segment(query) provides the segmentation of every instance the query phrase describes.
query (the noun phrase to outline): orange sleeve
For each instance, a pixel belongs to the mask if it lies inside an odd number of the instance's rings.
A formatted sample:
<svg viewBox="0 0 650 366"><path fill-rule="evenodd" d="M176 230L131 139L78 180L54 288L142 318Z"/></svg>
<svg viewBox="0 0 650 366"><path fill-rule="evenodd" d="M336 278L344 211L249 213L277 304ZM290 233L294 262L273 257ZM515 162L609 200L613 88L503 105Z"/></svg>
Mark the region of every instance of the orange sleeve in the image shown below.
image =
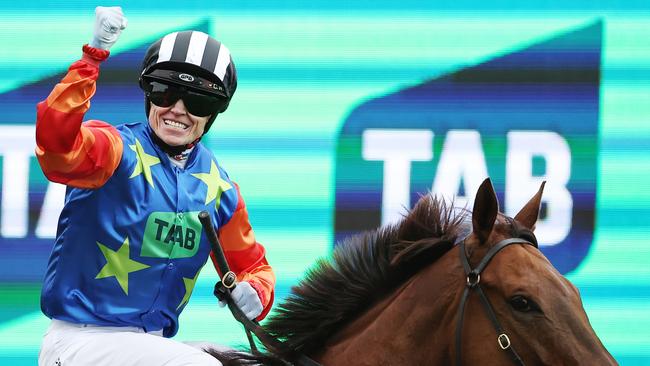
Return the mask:
<svg viewBox="0 0 650 366"><path fill-rule="evenodd" d="M43 171L47 178L52 181L80 188L96 188L102 186L110 177L117 167L122 155L123 145L119 132L110 124L100 121L89 121L82 124L83 118L90 106L90 100L96 89L96 81L99 75L99 64L109 56L108 51L94 48L84 45L83 50L83 57L71 65L67 73L60 83L56 85L48 97L37 105L36 138L36 155Z"/></svg>
<svg viewBox="0 0 650 366"><path fill-rule="evenodd" d="M270 311L274 298L275 276L272 268L268 263L265 257L265 249L256 239L249 221L247 210L237 184L233 184L238 193L238 205L229 222L219 229L218 234L221 245L231 270L236 273L238 281L248 281L257 292L264 307L263 311L257 320L262 320ZM219 273L213 253L211 253L213 262Z"/></svg>

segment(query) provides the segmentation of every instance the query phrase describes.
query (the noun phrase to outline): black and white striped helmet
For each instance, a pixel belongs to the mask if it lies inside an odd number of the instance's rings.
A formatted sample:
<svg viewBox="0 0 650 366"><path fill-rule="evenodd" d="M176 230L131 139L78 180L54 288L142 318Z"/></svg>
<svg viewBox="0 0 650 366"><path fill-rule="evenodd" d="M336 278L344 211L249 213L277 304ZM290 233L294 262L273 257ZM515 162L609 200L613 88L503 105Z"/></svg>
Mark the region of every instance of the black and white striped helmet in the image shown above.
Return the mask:
<svg viewBox="0 0 650 366"><path fill-rule="evenodd" d="M237 86L237 79L236 70L228 48L219 41L200 31L182 31L169 33L151 45L146 52L143 62L140 79L140 85L147 78L161 79L166 82L193 89L199 92L223 98L229 103ZM216 113L206 125L205 132L207 130L216 116ZM146 111L149 115L149 101L146 101ZM225 103L223 108L217 114L226 110L228 103ZM169 74L157 70L171 71Z"/></svg>

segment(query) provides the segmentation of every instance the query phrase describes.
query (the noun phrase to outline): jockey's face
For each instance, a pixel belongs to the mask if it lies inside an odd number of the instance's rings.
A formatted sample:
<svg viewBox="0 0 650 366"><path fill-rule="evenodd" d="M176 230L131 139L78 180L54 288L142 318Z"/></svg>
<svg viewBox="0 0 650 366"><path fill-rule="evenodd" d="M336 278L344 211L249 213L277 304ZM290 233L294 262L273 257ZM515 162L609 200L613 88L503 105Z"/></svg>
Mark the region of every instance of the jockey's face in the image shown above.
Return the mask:
<svg viewBox="0 0 650 366"><path fill-rule="evenodd" d="M199 138L203 133L207 122L211 116L200 117L190 114L187 110L182 100L181 98L175 103L168 107L160 107L150 102L149 124L159 138L170 146L180 146L188 144Z"/></svg>

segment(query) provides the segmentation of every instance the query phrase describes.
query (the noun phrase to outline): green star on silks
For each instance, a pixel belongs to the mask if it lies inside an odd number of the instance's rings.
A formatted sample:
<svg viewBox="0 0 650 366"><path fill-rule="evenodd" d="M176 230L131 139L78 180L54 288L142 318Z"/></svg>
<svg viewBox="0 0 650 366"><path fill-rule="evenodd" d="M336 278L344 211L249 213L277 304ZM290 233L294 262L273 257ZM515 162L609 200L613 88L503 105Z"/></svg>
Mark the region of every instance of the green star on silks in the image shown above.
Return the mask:
<svg viewBox="0 0 650 366"><path fill-rule="evenodd" d="M182 306L187 303L188 303L194 287L198 278L200 271L198 271L194 277L195 278L189 278L183 277L183 281L185 286L185 294L182 300L176 309L177 310Z"/></svg>
<svg viewBox="0 0 650 366"><path fill-rule="evenodd" d="M130 251L128 236L117 251L111 249L98 242L97 243L107 262L102 268L95 278L96 279L111 277L115 277L125 294L128 295L128 279L129 273L148 268L151 266L129 259Z"/></svg>
<svg viewBox="0 0 650 366"><path fill-rule="evenodd" d="M137 161L134 170L132 174L129 178L133 178L143 174L148 183L154 188L153 180L151 172L151 166L155 165L160 163L160 160L155 156L145 153L143 148L141 144L137 138L135 141L135 145L128 145L136 154Z"/></svg>
<svg viewBox="0 0 650 366"><path fill-rule="evenodd" d="M203 173L191 174L195 177L205 183L208 187L205 202L206 205L214 199L217 199L215 204L218 209L220 203L221 194L233 188L228 182L221 178L219 171L214 161L212 161L210 171L209 173Z"/></svg>

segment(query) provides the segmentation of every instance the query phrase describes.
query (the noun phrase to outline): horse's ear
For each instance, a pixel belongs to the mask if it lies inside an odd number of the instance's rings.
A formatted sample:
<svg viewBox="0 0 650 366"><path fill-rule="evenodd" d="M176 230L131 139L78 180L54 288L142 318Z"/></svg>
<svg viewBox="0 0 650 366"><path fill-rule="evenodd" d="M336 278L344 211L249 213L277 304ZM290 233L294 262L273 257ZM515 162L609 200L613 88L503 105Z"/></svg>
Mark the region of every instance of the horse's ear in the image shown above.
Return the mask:
<svg viewBox="0 0 650 366"><path fill-rule="evenodd" d="M533 230L536 222L538 219L541 203L541 199L545 185L546 181L543 181L538 191L514 217L516 221L517 221L529 229Z"/></svg>
<svg viewBox="0 0 650 366"><path fill-rule="evenodd" d="M472 218L473 231L476 236L477 234L480 243L484 243L489 236L495 223L499 208L497 197L492 184L490 178L486 178L480 186L477 193L473 207Z"/></svg>

